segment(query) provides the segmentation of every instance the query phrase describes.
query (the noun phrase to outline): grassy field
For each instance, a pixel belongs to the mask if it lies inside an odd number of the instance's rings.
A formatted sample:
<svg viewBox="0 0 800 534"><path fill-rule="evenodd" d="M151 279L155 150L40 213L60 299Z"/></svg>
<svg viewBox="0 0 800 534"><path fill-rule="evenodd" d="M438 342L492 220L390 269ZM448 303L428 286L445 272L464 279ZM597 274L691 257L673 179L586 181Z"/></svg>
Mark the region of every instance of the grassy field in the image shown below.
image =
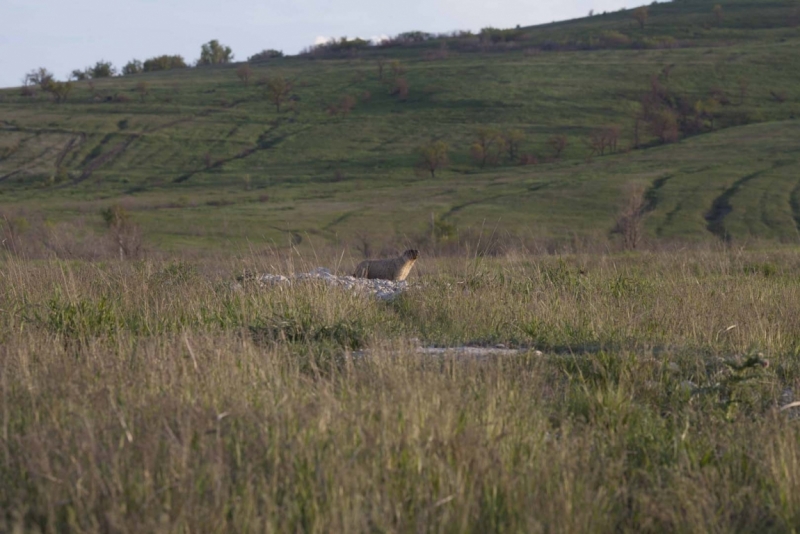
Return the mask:
<svg viewBox="0 0 800 534"><path fill-rule="evenodd" d="M515 37L492 44L474 36L432 40L341 56L325 52L252 64L251 84L237 79L237 64L78 82L65 104L44 93L23 96L19 88L0 91L0 532L797 532L800 528L800 398L800 173L800 19L797 2L726 1L719 20L706 0L651 5L644 29L624 11L503 33ZM322 265L345 275L365 256L382 255L411 246L423 252L401 297L388 302L311 282L277 287L233 282L240 273L303 273ZM642 99L655 98L702 120L695 133L667 143L640 123L638 148L634 130ZM524 132L517 159L479 166L470 147L485 128ZM612 230L634 191L640 191L643 239L636 251L626 251ZM451 164L434 175L416 169L418 147L435 139L447 142ZM263 79L292 79L294 96L279 112L266 99ZM619 126L619 150L597 155L588 146L593 131ZM480 356L420 349L467 347L497 350ZM347 95L356 100L349 115L327 112ZM407 99L391 94L398 77L409 83ZM563 135L568 145L557 157L549 141ZM401 61L396 76L388 63L379 79L378 60Z"/></svg>
<svg viewBox="0 0 800 534"><path fill-rule="evenodd" d="M422 261L407 293L390 304L314 284L287 288L232 290L230 273L247 268L289 273L321 264L351 268L347 260L279 255L223 261L108 263L6 261L0 278L2 379L0 383L0 530L108 532L262 531L631 532L697 531L794 532L800 523L798 429L795 409L779 410L794 399L800 377L800 315L797 276L800 257L796 251L749 252L702 249L684 253ZM478 357L420 355L415 346L500 345L523 349L519 355Z"/></svg>
<svg viewBox="0 0 800 534"><path fill-rule="evenodd" d="M150 244L163 249L236 248L255 240L284 245L305 235L329 244L352 244L358 236L387 241L413 240L429 231L432 214L462 233L484 224L521 238L569 239L576 235L605 240L617 212L622 188L629 182L642 183L658 201L647 223L650 238L701 240L759 238L792 241L796 238L798 149L795 120L800 112L800 32L793 18L798 6L791 2L726 2L723 22L714 23L711 2L689 1L651 6L648 24L642 31L627 11L527 29L523 41L495 45L453 42L441 53L443 40L371 51L344 58L294 57L254 64L249 86L237 79L237 65L188 69L77 83L67 103L57 104L46 93L22 97L18 89L0 91L0 207L6 217L101 226L98 211L117 201L129 208ZM674 97L693 105L715 99L714 127L665 147L642 125L640 150L634 150L634 117L654 75ZM502 158L498 165L476 166L469 152L481 128L525 133L518 151L539 164L521 166ZM451 165L433 177L415 171L418 147L435 139L449 143ZM596 128L611 125L621 128L620 152L590 159L589 136ZM282 76L294 81L294 99L277 112L257 80ZM393 96L390 66L379 80L377 57L399 60L410 89L406 100ZM348 116L331 116L326 110L349 94L357 104ZM557 160L547 140L564 134L569 145ZM635 43L621 47L602 44L610 30ZM149 90L142 100L136 88L143 81ZM562 47L550 52L546 42Z"/></svg>

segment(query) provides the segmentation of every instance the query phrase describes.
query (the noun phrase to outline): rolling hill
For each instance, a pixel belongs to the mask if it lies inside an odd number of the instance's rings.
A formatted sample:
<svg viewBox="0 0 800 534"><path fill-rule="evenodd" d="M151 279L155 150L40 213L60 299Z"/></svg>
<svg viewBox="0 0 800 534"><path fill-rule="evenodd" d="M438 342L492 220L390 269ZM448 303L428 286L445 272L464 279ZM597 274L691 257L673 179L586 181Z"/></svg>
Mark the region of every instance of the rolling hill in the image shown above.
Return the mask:
<svg viewBox="0 0 800 534"><path fill-rule="evenodd" d="M382 47L330 50L251 63L248 84L240 79L242 64L218 65L76 82L66 102L58 103L46 92L24 95L19 88L0 91L0 212L10 217L101 228L100 210L118 202L130 212L148 241L164 249L237 247L249 242L297 243L307 236L329 243L402 240L418 241L430 233L431 219L442 240L485 225L521 239L607 239L627 185L637 182L647 189L645 229L651 238L670 240L797 240L800 219L800 33L797 1L730 1L714 12L715 1L687 0L650 6L644 27L625 11L534 27L487 31L481 36L427 37ZM435 140L447 142L450 164L433 176L417 168L418 148ZM670 139L642 110L653 98L680 123L680 135ZM268 98L269 80L287 79L293 89L279 111ZM521 131L514 159L504 150L492 153L492 137ZM490 137L487 163L481 166L473 147L482 135ZM617 131L616 149L596 147L598 132ZM565 139L567 147L558 155L552 145L555 139Z"/></svg>

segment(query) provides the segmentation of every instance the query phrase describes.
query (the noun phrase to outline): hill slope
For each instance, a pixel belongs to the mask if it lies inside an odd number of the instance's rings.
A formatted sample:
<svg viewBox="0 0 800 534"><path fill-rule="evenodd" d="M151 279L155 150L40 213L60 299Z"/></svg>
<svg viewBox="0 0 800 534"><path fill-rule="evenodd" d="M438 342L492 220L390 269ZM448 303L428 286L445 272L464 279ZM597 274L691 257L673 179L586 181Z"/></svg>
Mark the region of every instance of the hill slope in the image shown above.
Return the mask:
<svg viewBox="0 0 800 534"><path fill-rule="evenodd" d="M98 210L121 200L152 241L164 247L215 246L264 239L285 243L287 236L317 235L328 241L351 241L357 236L413 238L426 232L433 214L445 233L485 224L528 237L602 236L612 228L623 187L637 181L649 188L648 232L654 237L690 239L796 239L800 208L800 138L795 118L800 111L800 33L793 18L797 8L792 2L728 2L721 22L713 19L712 3L687 1L652 6L644 29L625 12L522 30L512 41L432 40L326 59L298 57L253 64L250 84L238 80L239 64L156 73L78 83L65 103L57 104L48 95L22 96L19 90L0 91L0 210L6 213L44 214L54 222L82 217L99 226ZM674 144L662 145L653 131L639 123L639 150L632 150L641 100L658 89L676 106L709 110L697 131ZM476 166L470 152L482 129L524 132L518 152L537 165L520 166L503 155L496 165ZM415 171L418 147L435 139L449 143L451 166L434 177ZM589 157L591 133L610 126L620 129L619 152ZM293 96L278 112L267 98L266 80L281 77L293 81ZM548 141L558 134L567 138L567 149L556 159ZM396 76L387 64L380 80L377 57L401 61ZM355 105L348 114L330 112L349 96ZM408 97L397 96L399 77L407 81Z"/></svg>

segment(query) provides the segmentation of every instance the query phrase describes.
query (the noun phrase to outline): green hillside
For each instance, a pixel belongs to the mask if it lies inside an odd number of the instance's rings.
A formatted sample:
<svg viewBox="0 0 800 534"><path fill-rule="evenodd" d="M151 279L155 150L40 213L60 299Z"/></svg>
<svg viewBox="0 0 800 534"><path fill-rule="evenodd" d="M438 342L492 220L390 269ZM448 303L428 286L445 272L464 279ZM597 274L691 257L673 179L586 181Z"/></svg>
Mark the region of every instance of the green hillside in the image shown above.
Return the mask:
<svg viewBox="0 0 800 534"><path fill-rule="evenodd" d="M325 242L350 244L359 239L418 240L429 232L432 215L444 239L484 225L526 239L606 238L614 225L623 190L633 181L647 188L646 230L651 238L690 240L797 239L800 219L800 21L797 1L725 2L717 18L713 2L689 0L650 6L644 28L627 11L493 34L434 39L365 50L330 51L254 63L247 85L236 74L242 63L77 82L65 103L57 103L45 92L24 96L20 88L0 91L0 210L7 217L56 223L82 220L91 227L102 227L99 211L118 201L129 211L149 242L164 249L238 246L255 240L282 244L311 235ZM524 132L514 160L504 152L495 164L478 165L470 153L481 129ZM656 93L660 104L681 113L681 135L664 143L647 121L637 121L643 101ZM419 147L435 140L448 143L450 164L434 176L416 168ZM286 78L294 88L279 112L268 99L267 79ZM602 127L619 130L618 151L592 152L591 139ZM550 144L554 136L565 136L568 146L557 158ZM348 95L354 105L350 113L331 113ZM400 62L386 65L379 80L379 59ZM407 99L398 88L398 78L408 85Z"/></svg>

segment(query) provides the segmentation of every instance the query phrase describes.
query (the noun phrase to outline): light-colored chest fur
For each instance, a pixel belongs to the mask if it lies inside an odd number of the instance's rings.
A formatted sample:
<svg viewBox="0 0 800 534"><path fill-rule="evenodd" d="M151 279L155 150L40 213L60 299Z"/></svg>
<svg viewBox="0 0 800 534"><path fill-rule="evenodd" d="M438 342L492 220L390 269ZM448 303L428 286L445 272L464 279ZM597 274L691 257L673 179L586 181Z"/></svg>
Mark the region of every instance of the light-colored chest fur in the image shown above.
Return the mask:
<svg viewBox="0 0 800 534"><path fill-rule="evenodd" d="M401 258L402 263L400 268L396 276L396 280L401 281L405 280L412 268L416 260L411 259Z"/></svg>

